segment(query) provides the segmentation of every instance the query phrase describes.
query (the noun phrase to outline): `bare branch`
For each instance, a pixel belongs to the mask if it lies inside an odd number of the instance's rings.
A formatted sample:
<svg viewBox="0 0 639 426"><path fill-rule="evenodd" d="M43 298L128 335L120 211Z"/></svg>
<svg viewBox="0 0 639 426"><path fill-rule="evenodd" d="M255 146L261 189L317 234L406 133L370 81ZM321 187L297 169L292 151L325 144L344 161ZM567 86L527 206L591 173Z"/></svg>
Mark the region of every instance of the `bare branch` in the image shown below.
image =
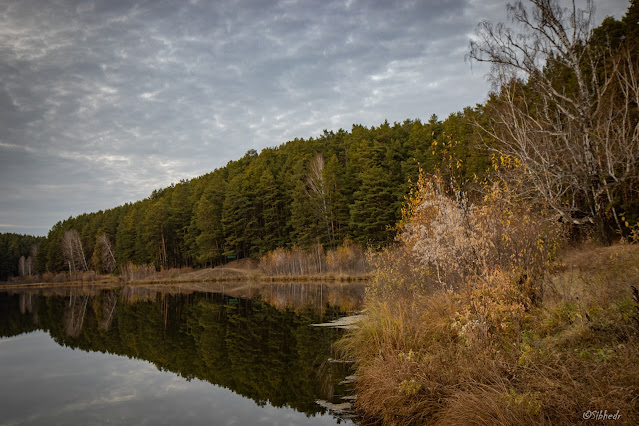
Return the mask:
<svg viewBox="0 0 639 426"><path fill-rule="evenodd" d="M575 224L596 223L600 237L606 242L605 224L608 205L613 202L614 194L631 181L636 181L639 159L637 107L639 99L637 59L633 57L629 48L620 53L607 46L591 45L594 4L589 0L582 11L573 2L570 8L562 8L557 0L530 0L530 9L520 1L507 6L509 17L517 29L511 29L500 23L494 26L485 21L478 24L476 40L471 41L467 58L492 64L491 78L499 100L488 104L492 120L490 126L482 126L483 130L500 142L499 152L520 159L527 179L540 197L566 221Z"/></svg>

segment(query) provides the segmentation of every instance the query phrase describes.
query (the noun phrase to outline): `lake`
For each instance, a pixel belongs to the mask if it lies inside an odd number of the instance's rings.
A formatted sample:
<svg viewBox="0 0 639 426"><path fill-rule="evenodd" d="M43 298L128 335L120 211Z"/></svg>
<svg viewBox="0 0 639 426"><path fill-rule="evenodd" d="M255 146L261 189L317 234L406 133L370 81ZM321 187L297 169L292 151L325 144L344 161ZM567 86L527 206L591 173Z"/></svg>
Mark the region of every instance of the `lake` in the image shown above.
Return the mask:
<svg viewBox="0 0 639 426"><path fill-rule="evenodd" d="M114 289L95 286L0 289L0 424L150 424L265 425L320 425L353 424L352 416L325 408L348 401L354 391L346 379L352 372L350 363L336 362L332 344L342 336L343 330L311 325L336 319L355 312L362 306L364 294L364 284L275 283L257 284L243 283L209 284L198 283L167 286L127 286Z"/></svg>

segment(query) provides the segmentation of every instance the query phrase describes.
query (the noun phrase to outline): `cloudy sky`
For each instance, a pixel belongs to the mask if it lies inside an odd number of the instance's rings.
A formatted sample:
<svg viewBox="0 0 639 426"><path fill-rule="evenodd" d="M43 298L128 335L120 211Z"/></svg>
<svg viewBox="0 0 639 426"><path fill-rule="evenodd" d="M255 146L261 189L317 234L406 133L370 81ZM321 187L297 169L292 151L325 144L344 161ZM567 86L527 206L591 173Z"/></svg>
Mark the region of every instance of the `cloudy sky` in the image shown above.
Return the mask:
<svg viewBox="0 0 639 426"><path fill-rule="evenodd" d="M242 156L247 150L275 146L292 139L318 136L324 130L350 129L354 123L370 126L416 118L427 120L432 113L442 117L485 100L489 86L484 77L487 69L463 61L470 38L479 20L504 21L505 1L461 0L388 1L342 0L130 1L122 0L70 1L0 0L0 231L44 235L58 220L148 197L151 191L210 171ZM628 0L610 0L597 3L597 21L608 15L620 18L628 7Z"/></svg>

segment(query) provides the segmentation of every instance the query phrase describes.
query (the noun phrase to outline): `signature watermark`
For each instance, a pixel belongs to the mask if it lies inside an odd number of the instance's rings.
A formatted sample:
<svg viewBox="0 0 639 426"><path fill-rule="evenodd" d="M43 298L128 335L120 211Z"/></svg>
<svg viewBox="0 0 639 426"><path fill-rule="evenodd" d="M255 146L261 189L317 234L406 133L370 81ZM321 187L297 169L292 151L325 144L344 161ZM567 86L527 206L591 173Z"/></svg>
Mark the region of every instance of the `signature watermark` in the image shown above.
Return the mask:
<svg viewBox="0 0 639 426"><path fill-rule="evenodd" d="M615 413L610 413L606 410L588 410L582 413L582 418L585 420L618 420L622 417L618 409Z"/></svg>

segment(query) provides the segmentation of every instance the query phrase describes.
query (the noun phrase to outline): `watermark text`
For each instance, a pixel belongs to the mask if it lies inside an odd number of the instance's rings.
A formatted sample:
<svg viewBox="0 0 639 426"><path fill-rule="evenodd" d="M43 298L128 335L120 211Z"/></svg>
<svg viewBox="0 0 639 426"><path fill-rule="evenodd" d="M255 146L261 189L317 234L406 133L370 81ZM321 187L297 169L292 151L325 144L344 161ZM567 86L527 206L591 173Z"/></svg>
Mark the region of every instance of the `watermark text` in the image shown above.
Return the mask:
<svg viewBox="0 0 639 426"><path fill-rule="evenodd" d="M606 410L586 410L582 415L583 420L618 420L622 417L618 410L614 413L610 413Z"/></svg>

